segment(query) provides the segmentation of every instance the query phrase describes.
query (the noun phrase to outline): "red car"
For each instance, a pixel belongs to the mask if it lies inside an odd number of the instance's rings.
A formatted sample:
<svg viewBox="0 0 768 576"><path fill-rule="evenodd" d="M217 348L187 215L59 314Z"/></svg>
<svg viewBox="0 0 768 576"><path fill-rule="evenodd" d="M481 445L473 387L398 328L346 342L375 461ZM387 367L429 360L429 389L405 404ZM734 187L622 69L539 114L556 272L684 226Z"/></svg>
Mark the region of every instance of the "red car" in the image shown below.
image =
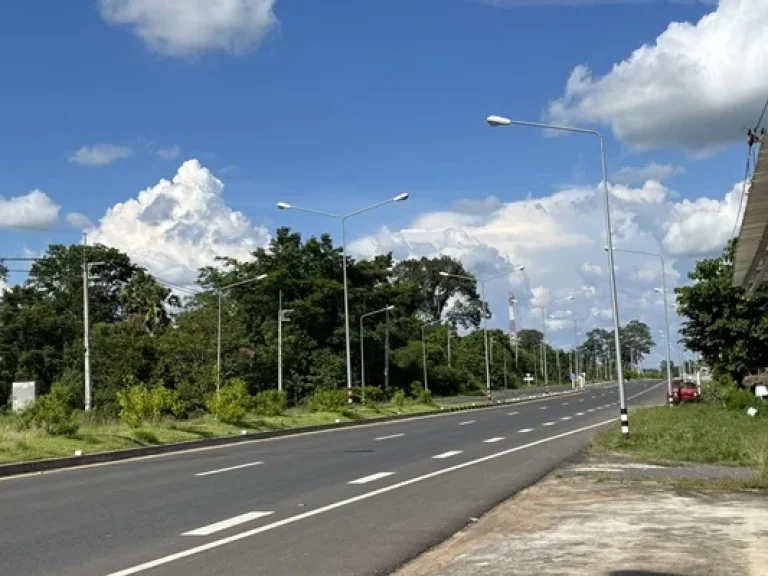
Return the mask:
<svg viewBox="0 0 768 576"><path fill-rule="evenodd" d="M683 381L679 379L672 380L672 395L671 402L674 404L685 402L699 402L700 398L698 388L695 382Z"/></svg>

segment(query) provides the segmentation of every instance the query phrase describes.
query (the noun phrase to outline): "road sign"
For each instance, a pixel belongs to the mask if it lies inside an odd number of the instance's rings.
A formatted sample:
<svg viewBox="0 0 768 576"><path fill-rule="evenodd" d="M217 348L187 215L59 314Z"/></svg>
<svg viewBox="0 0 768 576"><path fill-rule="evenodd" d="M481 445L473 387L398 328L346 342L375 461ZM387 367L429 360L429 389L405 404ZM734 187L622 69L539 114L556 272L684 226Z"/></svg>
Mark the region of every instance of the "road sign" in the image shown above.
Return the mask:
<svg viewBox="0 0 768 576"><path fill-rule="evenodd" d="M525 382L529 384L534 381L534 379L531 375L530 373L526 373L526 375L523 379Z"/></svg>

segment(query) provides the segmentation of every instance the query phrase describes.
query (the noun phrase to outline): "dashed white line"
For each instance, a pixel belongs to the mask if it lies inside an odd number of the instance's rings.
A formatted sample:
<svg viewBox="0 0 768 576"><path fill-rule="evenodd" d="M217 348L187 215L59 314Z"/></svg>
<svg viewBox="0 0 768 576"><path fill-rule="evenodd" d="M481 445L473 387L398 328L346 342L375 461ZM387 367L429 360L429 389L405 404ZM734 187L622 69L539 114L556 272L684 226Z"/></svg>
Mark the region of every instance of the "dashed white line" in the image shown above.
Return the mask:
<svg viewBox="0 0 768 576"><path fill-rule="evenodd" d="M569 402L564 402L560 405L565 406L569 405Z"/></svg>
<svg viewBox="0 0 768 576"><path fill-rule="evenodd" d="M573 417L568 416L564 416L566 417L563 417L560 419L566 421L571 419Z"/></svg>
<svg viewBox="0 0 768 576"><path fill-rule="evenodd" d="M596 396L594 395L590 397L592 398L590 399L596 399Z"/></svg>
<svg viewBox="0 0 768 576"><path fill-rule="evenodd" d="M195 474L195 476L200 477L212 475L246 468L256 466L263 464L260 460L256 462L253 462L234 466L215 470L203 472Z"/></svg>
<svg viewBox="0 0 768 576"><path fill-rule="evenodd" d="M584 399L583 398L578 401L580 402L584 402Z"/></svg>
<svg viewBox="0 0 768 576"><path fill-rule="evenodd" d="M459 425L462 426L472 424L476 422L475 420L470 420L468 421L460 422Z"/></svg>
<svg viewBox="0 0 768 576"><path fill-rule="evenodd" d="M552 426L556 423L552 422L545 422L547 423L543 423L542 426Z"/></svg>
<svg viewBox="0 0 768 576"><path fill-rule="evenodd" d="M375 441L380 441L392 439L402 437L404 436L404 433L397 433L399 434L394 434L375 438Z"/></svg>
<svg viewBox="0 0 768 576"><path fill-rule="evenodd" d="M367 476L348 482L348 484L358 485L362 484L366 484L392 475L395 473L393 472L381 472Z"/></svg>
<svg viewBox="0 0 768 576"><path fill-rule="evenodd" d="M588 413L592 413L596 411L595 410L593 407L592 409L588 409L587 411Z"/></svg>
<svg viewBox="0 0 768 576"><path fill-rule="evenodd" d="M519 414L519 412L511 412L507 414L510 416L514 416Z"/></svg>
<svg viewBox="0 0 768 576"><path fill-rule="evenodd" d="M549 407L545 406L542 406L538 409L543 410L545 410Z"/></svg>
<svg viewBox="0 0 768 576"><path fill-rule="evenodd" d="M576 413L576 416L584 416L585 414L585 412L580 412Z"/></svg>
<svg viewBox="0 0 768 576"><path fill-rule="evenodd" d="M501 437L495 437L482 441L485 443L494 443L502 441L505 438Z"/></svg>
<svg viewBox="0 0 768 576"><path fill-rule="evenodd" d="M449 451L434 456L431 458L436 459L444 459L452 457L460 454L464 451Z"/></svg>
<svg viewBox="0 0 768 576"><path fill-rule="evenodd" d="M519 429L518 433L528 433L533 431L533 429L529 428L525 428L520 430Z"/></svg>
<svg viewBox="0 0 768 576"><path fill-rule="evenodd" d="M182 536L206 536L248 522L273 514L271 511L257 511L247 513L237 516L215 523L190 531L183 533Z"/></svg>

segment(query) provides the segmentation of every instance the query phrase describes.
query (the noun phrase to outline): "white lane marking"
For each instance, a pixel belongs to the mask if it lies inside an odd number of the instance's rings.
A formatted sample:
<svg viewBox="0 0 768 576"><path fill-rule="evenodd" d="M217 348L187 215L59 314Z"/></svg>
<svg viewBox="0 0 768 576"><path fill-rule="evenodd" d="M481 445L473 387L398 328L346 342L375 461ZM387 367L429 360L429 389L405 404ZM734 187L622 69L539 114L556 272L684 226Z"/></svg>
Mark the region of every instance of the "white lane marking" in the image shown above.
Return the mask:
<svg viewBox="0 0 768 576"><path fill-rule="evenodd" d="M599 406L595 408L596 410L600 410L604 408L604 406Z"/></svg>
<svg viewBox="0 0 768 576"><path fill-rule="evenodd" d="M490 461L543 444L555 441L609 424L617 420L613 418L592 425L554 435L549 437L511 448L473 460L461 463L412 478L312 510L276 521L247 531L194 547L147 562L108 574L105 576L130 576L214 549L310 518L378 496L463 469Z"/></svg>
<svg viewBox="0 0 768 576"><path fill-rule="evenodd" d="M470 420L468 421L460 422L459 425L462 426L472 424L476 422L475 420Z"/></svg>
<svg viewBox="0 0 768 576"><path fill-rule="evenodd" d="M542 406L541 405L540 410L546 410L547 408L547 406Z"/></svg>
<svg viewBox="0 0 768 576"><path fill-rule="evenodd" d="M588 409L587 411L588 413L592 413L596 411L595 410L593 407L592 409Z"/></svg>
<svg viewBox="0 0 768 576"><path fill-rule="evenodd" d="M592 398L590 399L596 399L596 396L594 395L590 397Z"/></svg>
<svg viewBox="0 0 768 576"><path fill-rule="evenodd" d="M518 431L518 433L528 433L533 431L534 430L530 428L526 428Z"/></svg>
<svg viewBox="0 0 768 576"><path fill-rule="evenodd" d="M393 472L381 472L367 476L348 482L348 484L358 485L362 484L366 484L392 475L395 473Z"/></svg>
<svg viewBox="0 0 768 576"><path fill-rule="evenodd" d="M436 459L444 459L452 457L460 454L464 451L449 451L434 456L431 458Z"/></svg>
<svg viewBox="0 0 768 576"><path fill-rule="evenodd" d="M552 426L556 423L552 422L547 422L542 424L544 426Z"/></svg>
<svg viewBox="0 0 768 576"><path fill-rule="evenodd" d="M584 402L584 399L583 398L578 401L580 402Z"/></svg>
<svg viewBox="0 0 768 576"><path fill-rule="evenodd" d="M584 416L585 414L585 412L580 412L576 413L576 416Z"/></svg>
<svg viewBox="0 0 768 576"><path fill-rule="evenodd" d="M569 405L569 403L568 402L564 402L560 405L565 406Z"/></svg>
<svg viewBox="0 0 768 576"><path fill-rule="evenodd" d="M568 416L564 416L566 417L563 417L560 419L566 421L571 419L573 417Z"/></svg>
<svg viewBox="0 0 768 576"><path fill-rule="evenodd" d="M504 438L502 437L494 437L496 438L492 438L482 441L485 443L495 443L504 440Z"/></svg>
<svg viewBox="0 0 768 576"><path fill-rule="evenodd" d="M380 441L397 438L402 437L406 434L402 433L397 433L399 434L394 434L375 438L375 441Z"/></svg>
<svg viewBox="0 0 768 576"><path fill-rule="evenodd" d="M511 412L507 414L510 416L514 416L519 414L519 412Z"/></svg>
<svg viewBox="0 0 768 576"><path fill-rule="evenodd" d="M247 513L237 516L215 523L190 531L183 533L182 536L207 536L226 529L273 514L271 511L257 511Z"/></svg>
<svg viewBox="0 0 768 576"><path fill-rule="evenodd" d="M212 475L246 468L256 466L263 464L260 460L256 462L253 462L220 469L198 473L194 476L200 477Z"/></svg>

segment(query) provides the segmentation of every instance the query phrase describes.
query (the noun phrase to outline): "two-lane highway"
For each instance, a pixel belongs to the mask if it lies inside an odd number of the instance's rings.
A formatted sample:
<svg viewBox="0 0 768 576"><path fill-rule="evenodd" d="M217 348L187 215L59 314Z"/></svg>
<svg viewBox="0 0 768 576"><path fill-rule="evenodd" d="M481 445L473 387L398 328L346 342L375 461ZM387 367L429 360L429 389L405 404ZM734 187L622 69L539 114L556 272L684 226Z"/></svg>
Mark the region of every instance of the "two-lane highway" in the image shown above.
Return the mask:
<svg viewBox="0 0 768 576"><path fill-rule="evenodd" d="M0 574L84 576L173 575L294 575L383 574L436 543L585 447L590 434L618 416L616 387L606 387L525 403L288 437L0 481ZM628 387L630 406L663 400L664 387L652 382L633 382Z"/></svg>

